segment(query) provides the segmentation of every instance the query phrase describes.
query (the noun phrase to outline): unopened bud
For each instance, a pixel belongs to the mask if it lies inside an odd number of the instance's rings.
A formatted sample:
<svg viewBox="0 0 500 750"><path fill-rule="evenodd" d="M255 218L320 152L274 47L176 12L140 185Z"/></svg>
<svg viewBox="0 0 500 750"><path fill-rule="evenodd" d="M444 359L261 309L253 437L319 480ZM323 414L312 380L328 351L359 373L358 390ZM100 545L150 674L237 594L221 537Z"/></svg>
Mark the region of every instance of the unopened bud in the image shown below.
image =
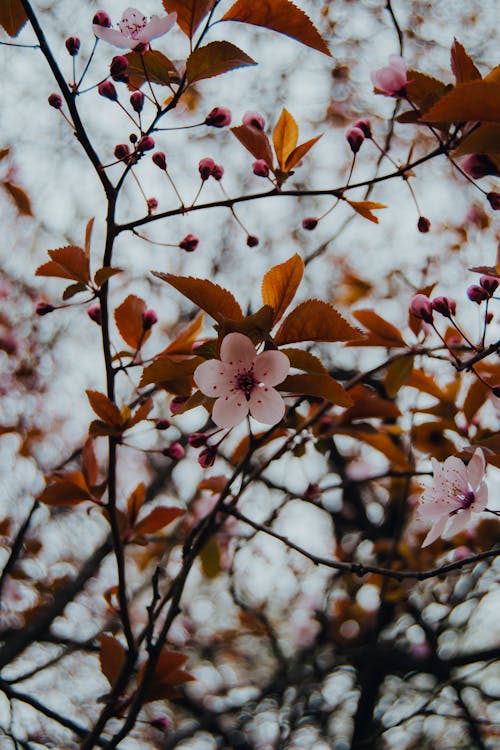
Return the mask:
<svg viewBox="0 0 500 750"><path fill-rule="evenodd" d="M152 154L152 160L154 164L162 170L165 171L167 167L166 158L165 152L157 151Z"/></svg>
<svg viewBox="0 0 500 750"><path fill-rule="evenodd" d="M321 491L318 483L314 482L315 483L309 483L304 494L304 498L314 502L320 499L321 495Z"/></svg>
<svg viewBox="0 0 500 750"><path fill-rule="evenodd" d="M206 158L201 159L198 167L200 176L202 181L206 181L211 175L213 170L216 165L213 159L209 157L204 157Z"/></svg>
<svg viewBox="0 0 500 750"><path fill-rule="evenodd" d="M453 299L445 297L436 297L432 302L432 307L434 311L439 313L445 317L449 318L456 313L456 303Z"/></svg>
<svg viewBox="0 0 500 750"><path fill-rule="evenodd" d="M62 99L60 95L56 93L52 93L48 98L48 101L49 105L56 109L61 109L62 105Z"/></svg>
<svg viewBox="0 0 500 750"><path fill-rule="evenodd" d="M73 57L77 55L80 47L80 40L77 36L72 36L66 39L65 45L69 54Z"/></svg>
<svg viewBox="0 0 500 750"><path fill-rule="evenodd" d="M137 144L137 150L142 152L153 149L155 147L155 143L154 139L150 136L146 135L146 136L141 137Z"/></svg>
<svg viewBox="0 0 500 750"><path fill-rule="evenodd" d="M478 153L480 154L470 154L461 162L461 167L468 175L474 179L479 179L488 175L498 175L499 171L495 163L485 154Z"/></svg>
<svg viewBox="0 0 500 750"><path fill-rule="evenodd" d="M265 124L265 119L261 114L257 112L250 111L245 113L242 121L244 125L250 126L262 131L264 130Z"/></svg>
<svg viewBox="0 0 500 750"><path fill-rule="evenodd" d="M253 173L257 176L264 177L268 177L270 169L266 161L262 159L259 159L253 163L252 167Z"/></svg>
<svg viewBox="0 0 500 750"><path fill-rule="evenodd" d="M189 234L179 243L179 247L187 252L191 252L195 251L199 243L199 238L193 234Z"/></svg>
<svg viewBox="0 0 500 750"><path fill-rule="evenodd" d="M423 216L420 216L417 223L417 227L419 232L422 233L428 233L430 229L431 225L431 223L429 219Z"/></svg>
<svg viewBox="0 0 500 750"><path fill-rule="evenodd" d="M359 127L353 126L347 131L346 135L346 139L348 142L352 152L355 154L358 152L365 138L364 132Z"/></svg>
<svg viewBox="0 0 500 750"><path fill-rule="evenodd" d="M118 82L128 82L128 60L124 55L119 55L112 58L110 66L110 74L113 79Z"/></svg>
<svg viewBox="0 0 500 750"><path fill-rule="evenodd" d="M247 238L246 242L247 246L252 248L253 247L257 246L259 244L259 240L257 236L253 235L248 235Z"/></svg>
<svg viewBox="0 0 500 750"><path fill-rule="evenodd" d="M93 18L93 24L107 28L111 27L111 19L109 15L104 10L100 10L96 12Z"/></svg>
<svg viewBox="0 0 500 750"><path fill-rule="evenodd" d="M182 445L178 442L174 442L167 448L162 451L163 455L164 455L176 461L184 457L185 451Z"/></svg>
<svg viewBox="0 0 500 750"><path fill-rule="evenodd" d="M114 85L111 81L105 81L98 85L98 93L105 98L107 98L112 101L116 101L118 97L117 94L116 89Z"/></svg>
<svg viewBox="0 0 500 750"><path fill-rule="evenodd" d="M129 139L131 143L135 145L137 143L138 139L138 138L137 134L133 133L132 132L129 136Z"/></svg>
<svg viewBox="0 0 500 750"><path fill-rule="evenodd" d="M158 201L155 197L151 197L147 199L147 206L149 214L153 213L158 207Z"/></svg>
<svg viewBox="0 0 500 750"><path fill-rule="evenodd" d="M199 465L203 468L210 468L215 462L217 455L217 448L214 446L208 446L202 450L198 456L198 461Z"/></svg>
<svg viewBox="0 0 500 750"><path fill-rule="evenodd" d="M306 230L311 231L315 229L318 223L317 219L313 217L308 217L302 220L302 227Z"/></svg>
<svg viewBox="0 0 500 750"><path fill-rule="evenodd" d="M156 421L155 428L160 431L168 429L171 425L170 421L167 419L160 419Z"/></svg>
<svg viewBox="0 0 500 750"><path fill-rule="evenodd" d="M170 721L167 718L162 717L154 719L149 722L150 726L160 731L166 732L170 729L172 725Z"/></svg>
<svg viewBox="0 0 500 750"><path fill-rule="evenodd" d="M101 309L100 304L93 304L87 311L88 317L94 322L99 325L101 325Z"/></svg>
<svg viewBox="0 0 500 750"><path fill-rule="evenodd" d="M498 287L500 282L500 279L492 276L481 276L480 281L480 286L487 292L489 296L492 296Z"/></svg>
<svg viewBox="0 0 500 750"><path fill-rule="evenodd" d="M138 113L142 112L144 101L144 94L140 91L136 91L131 94L130 98L130 102L133 109Z"/></svg>
<svg viewBox="0 0 500 750"><path fill-rule="evenodd" d="M363 132L365 138L370 139L372 136L371 125L370 121L366 118L361 118L354 123L353 127L358 128Z"/></svg>
<svg viewBox="0 0 500 750"><path fill-rule="evenodd" d="M410 312L416 317L423 320L427 323L431 323L433 319L433 308L431 300L423 294L416 294L413 298L410 304Z"/></svg>
<svg viewBox="0 0 500 750"><path fill-rule="evenodd" d="M121 161L128 161L130 154L130 149L128 144L117 144L114 150L114 154L117 159Z"/></svg>
<svg viewBox="0 0 500 750"><path fill-rule="evenodd" d="M153 325L157 323L158 318L156 313L153 309L149 309L144 311L142 315L142 319L143 325L144 330L148 330L152 328Z"/></svg>
<svg viewBox="0 0 500 750"><path fill-rule="evenodd" d="M480 286L476 285L473 285L467 288L467 295L470 300L480 305L481 303L489 298L487 291Z"/></svg>
<svg viewBox="0 0 500 750"><path fill-rule="evenodd" d="M231 111L224 107L214 107L211 111L207 116L204 121L207 126L213 126L211 127L221 128L230 125L232 117Z"/></svg>
<svg viewBox="0 0 500 750"><path fill-rule="evenodd" d="M48 303L41 302L36 305L36 314L39 316L43 316L48 314L54 311L55 307L52 305Z"/></svg>
<svg viewBox="0 0 500 750"><path fill-rule="evenodd" d="M489 192L486 197L488 201L493 209L494 210L500 210L500 193L493 192Z"/></svg>
<svg viewBox="0 0 500 750"><path fill-rule="evenodd" d="M494 317L492 312L488 312L486 316L485 317L485 324L488 325L492 322L493 318Z"/></svg>
<svg viewBox="0 0 500 750"><path fill-rule="evenodd" d="M221 165L215 164L211 174L213 178L217 181L221 180L224 173L224 169Z"/></svg>
<svg viewBox="0 0 500 750"><path fill-rule="evenodd" d="M198 448L206 445L207 440L207 436L203 433L192 433L188 438L189 445L195 448Z"/></svg>

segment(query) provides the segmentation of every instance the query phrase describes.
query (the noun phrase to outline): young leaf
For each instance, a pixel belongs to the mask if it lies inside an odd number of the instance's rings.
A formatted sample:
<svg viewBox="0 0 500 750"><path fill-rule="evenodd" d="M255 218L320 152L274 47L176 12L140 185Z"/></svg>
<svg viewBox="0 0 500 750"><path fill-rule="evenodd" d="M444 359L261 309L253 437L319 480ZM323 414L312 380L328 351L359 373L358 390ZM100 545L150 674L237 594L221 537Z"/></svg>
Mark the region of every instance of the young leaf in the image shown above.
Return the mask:
<svg viewBox="0 0 500 750"><path fill-rule="evenodd" d="M264 132L253 127L244 125L231 128L232 132L247 150L253 155L255 159L263 159L272 171L273 165L274 160L271 145L267 136Z"/></svg>
<svg viewBox="0 0 500 750"><path fill-rule="evenodd" d="M353 312L353 316L372 333L365 341L360 342L360 346L383 346L388 348L395 347L406 347L406 343L403 338L398 328L384 319L379 315L370 309L361 309Z"/></svg>
<svg viewBox="0 0 500 750"><path fill-rule="evenodd" d="M352 401L349 395L341 385L328 374L314 374L289 375L279 386L280 391L288 391L297 394L302 394L321 398L341 406L350 406Z"/></svg>
<svg viewBox="0 0 500 750"><path fill-rule="evenodd" d="M340 422L344 425L363 419L378 418L394 420L402 414L393 401L381 397L372 389L362 384L358 384L348 392L354 403L347 411L342 414Z"/></svg>
<svg viewBox="0 0 500 750"><path fill-rule="evenodd" d="M387 395L391 398L395 398L399 390L406 382L413 368L414 357L401 357L392 362L388 367L384 382Z"/></svg>
<svg viewBox="0 0 500 750"><path fill-rule="evenodd" d="M119 331L124 341L135 350L138 350L147 339L152 331L145 330L143 322L143 314L146 310L146 304L144 300L134 295L129 295L115 311L114 317Z"/></svg>
<svg viewBox="0 0 500 750"><path fill-rule="evenodd" d="M100 288L110 278L115 275L123 272L123 269L119 268L107 267L102 267L95 272L94 277L94 282L96 286Z"/></svg>
<svg viewBox="0 0 500 750"><path fill-rule="evenodd" d="M20 1L21 0L0 0L0 24L10 37L16 37L23 27L27 20L27 15Z"/></svg>
<svg viewBox="0 0 500 750"><path fill-rule="evenodd" d="M146 493L144 483L139 483L127 499L127 512L128 524L132 527L135 525L138 514L144 502Z"/></svg>
<svg viewBox="0 0 500 750"><path fill-rule="evenodd" d="M93 500L86 483L83 473L79 471L73 471L62 474L57 474L49 475L46 479L47 486L38 497L38 501L53 506L69 506L78 504L86 500Z"/></svg>
<svg viewBox="0 0 500 750"><path fill-rule="evenodd" d="M226 41L215 41L193 51L188 58L186 64L187 83L191 84L197 81L217 76L240 67L256 65L257 63L250 57L236 46Z"/></svg>
<svg viewBox="0 0 500 750"><path fill-rule="evenodd" d="M305 45L331 56L329 49L309 17L289 0L238 0L235 4L228 10L221 20L226 21L236 21L250 24L270 29L293 38Z"/></svg>
<svg viewBox="0 0 500 750"><path fill-rule="evenodd" d="M295 148L297 144L299 131L297 123L291 114L285 109L283 109L273 132L273 142L278 162L280 169L285 170L286 160Z"/></svg>
<svg viewBox="0 0 500 750"><path fill-rule="evenodd" d="M265 275L263 279L261 291L264 304L270 305L274 311L274 323L279 321L295 295L303 275L304 269L304 263L297 253L288 260L271 268Z"/></svg>
<svg viewBox="0 0 500 750"><path fill-rule="evenodd" d="M254 344L258 344L267 338L273 326L273 309L270 305L265 305L257 311L257 312L245 317L242 321L226 320L219 326L219 337L223 337L229 333L236 332L242 333L250 338Z"/></svg>
<svg viewBox="0 0 500 750"><path fill-rule="evenodd" d="M114 637L103 633L99 637L101 647L99 657L102 672L112 687L114 685L124 663L126 655L126 651L123 645Z"/></svg>
<svg viewBox="0 0 500 750"><path fill-rule="evenodd" d="M285 348L280 350L288 357L291 367L297 369L310 373L323 374L327 374L328 372L326 368L320 360L315 356L304 350L295 348Z"/></svg>
<svg viewBox="0 0 500 750"><path fill-rule="evenodd" d="M207 578L212 579L216 578L221 571L220 558L220 549L216 539L213 536L204 546L200 552L200 560L203 572L203 573Z"/></svg>
<svg viewBox="0 0 500 750"><path fill-rule="evenodd" d="M184 510L182 508L174 507L155 507L146 517L137 523L134 528L134 536L151 534L168 525L180 516L184 514Z"/></svg>
<svg viewBox="0 0 500 750"><path fill-rule="evenodd" d="M30 198L23 188L8 180L3 180L2 184L4 188L9 194L13 200L19 213L20 214L26 216L33 216Z"/></svg>
<svg viewBox="0 0 500 750"><path fill-rule="evenodd" d="M98 391L90 390L86 390L86 392L90 405L95 413L105 423L120 427L123 423L122 415L118 407L106 396Z"/></svg>
<svg viewBox="0 0 500 750"><path fill-rule="evenodd" d="M151 384L155 384L160 385L168 391L177 395L189 396L192 389L192 376L196 367L204 361L199 357L192 357L188 359L178 359L168 356L162 356L157 359L151 364L144 368L140 384L141 388Z"/></svg>
<svg viewBox="0 0 500 750"><path fill-rule="evenodd" d="M86 485L90 488L94 487L97 483L98 475L98 464L94 449L93 440L89 438L86 441L82 450L82 470Z"/></svg>
<svg viewBox="0 0 500 750"><path fill-rule="evenodd" d="M455 157L473 153L496 154L500 154L500 125L491 123L489 124L481 125L466 136L459 146L454 152Z"/></svg>
<svg viewBox="0 0 500 750"><path fill-rule="evenodd" d="M464 83L482 78L481 74L464 48L455 37L451 50L451 69L455 77L457 83Z"/></svg>
<svg viewBox="0 0 500 750"><path fill-rule="evenodd" d="M422 73L416 70L409 70L407 75L410 82L407 84L407 91L408 97L412 104L422 111L426 111L428 109L445 94L447 90L451 90L451 85L448 86L441 81L431 76Z"/></svg>
<svg viewBox="0 0 500 750"><path fill-rule="evenodd" d="M361 338L360 332L352 326L329 304L320 300L310 299L297 306L285 319L281 325L275 337L275 342L278 346L291 343L305 341L344 341Z"/></svg>
<svg viewBox="0 0 500 750"><path fill-rule="evenodd" d="M94 222L94 218L91 218L87 223L85 232L84 249L85 254L88 259L90 256L90 250L91 240Z"/></svg>
<svg viewBox="0 0 500 750"><path fill-rule="evenodd" d="M352 201L346 199L346 202L359 214L365 218L373 222L379 224L379 219L370 211L377 209L382 209L388 207L385 205L380 203L367 200L359 201Z"/></svg>
<svg viewBox="0 0 500 750"><path fill-rule="evenodd" d="M161 85L167 86L172 82L177 84L180 80L179 74L175 65L172 61L160 52L156 50L148 50L139 55L134 52L131 52L124 55L128 61L128 72L129 80L128 85L129 89L134 90L138 89L148 80L153 83Z"/></svg>
<svg viewBox="0 0 500 750"><path fill-rule="evenodd" d="M63 292L62 299L65 301L71 298L77 294L83 292L87 291L87 286L81 282L77 282L77 283L69 285Z"/></svg>
<svg viewBox="0 0 500 750"><path fill-rule="evenodd" d="M89 259L86 257L85 252L82 248L75 246L65 246L47 252L52 260L44 264L37 269L36 275L41 276L49 276L69 279L86 284L90 281L90 276Z"/></svg>
<svg viewBox="0 0 500 750"><path fill-rule="evenodd" d="M129 417L127 421L126 428L129 429L145 419L146 419L154 405L152 398L148 398L142 403L133 415Z"/></svg>
<svg viewBox="0 0 500 750"><path fill-rule="evenodd" d="M177 12L177 23L180 29L191 39L202 20L212 9L217 0L163 0L163 6L167 13Z"/></svg>
<svg viewBox="0 0 500 750"><path fill-rule="evenodd" d="M192 675L181 669L182 665L186 662L188 657L182 654L163 649L157 664L150 684L147 689L146 693L145 702L167 698L172 698L175 694L175 687L185 682L195 679ZM145 663L138 674L140 683L144 677L146 667Z"/></svg>
<svg viewBox="0 0 500 750"><path fill-rule="evenodd" d="M427 122L463 122L467 121L500 122L500 84L484 80L476 80L467 83L459 84L451 91L443 96L439 101L424 114L422 119Z"/></svg>
<svg viewBox="0 0 500 750"><path fill-rule="evenodd" d="M153 275L169 284L220 323L226 318L234 320L242 320L244 316L238 303L232 294L227 290L208 280L191 277L184 277L166 273L152 271Z"/></svg>
<svg viewBox="0 0 500 750"><path fill-rule="evenodd" d="M319 135L298 146L290 153L286 160L285 165L285 171L289 171L300 162L305 155L312 147L322 136L322 134Z"/></svg>

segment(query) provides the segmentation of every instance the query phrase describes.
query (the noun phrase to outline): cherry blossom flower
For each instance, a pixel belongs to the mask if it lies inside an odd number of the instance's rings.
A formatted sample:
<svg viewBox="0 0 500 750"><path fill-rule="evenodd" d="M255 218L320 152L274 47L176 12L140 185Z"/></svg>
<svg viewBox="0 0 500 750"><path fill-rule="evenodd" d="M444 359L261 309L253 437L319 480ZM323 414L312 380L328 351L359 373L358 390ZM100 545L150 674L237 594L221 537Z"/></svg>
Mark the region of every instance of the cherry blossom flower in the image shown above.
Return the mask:
<svg viewBox="0 0 500 750"><path fill-rule="evenodd" d="M482 512L486 507L488 496L488 489L484 479L485 469L485 459L482 449L477 448L467 466L459 458L452 456L448 458L441 465L436 459L432 459L434 478L434 485L426 490L421 498L419 512L422 517L432 521L432 526L425 539L422 546L427 547L439 537L448 538L466 529L473 521L472 514Z"/></svg>
<svg viewBox="0 0 500 750"><path fill-rule="evenodd" d="M118 24L118 29L113 29L94 23L92 27L95 36L118 47L126 49L133 49L140 45L147 45L150 41L163 35L169 31L175 23L177 16L176 12L160 17L154 14L149 21L139 10L129 7L124 12L121 20Z"/></svg>
<svg viewBox="0 0 500 750"><path fill-rule="evenodd" d="M371 73L371 80L377 92L389 96L400 96L404 94L406 86L410 83L407 78L407 65L405 59L398 55L389 55L389 65Z"/></svg>
<svg viewBox="0 0 500 750"><path fill-rule="evenodd" d="M285 379L290 367L288 357L282 352L271 350L258 354L251 340L241 333L231 333L223 338L220 350L220 360L209 360L198 366L194 374L194 382L205 395L217 398L213 408L212 419L219 427L230 428L242 421L249 412L256 420L265 424L272 425L280 421L284 415L285 405L282 398L272 386L279 384Z"/></svg>

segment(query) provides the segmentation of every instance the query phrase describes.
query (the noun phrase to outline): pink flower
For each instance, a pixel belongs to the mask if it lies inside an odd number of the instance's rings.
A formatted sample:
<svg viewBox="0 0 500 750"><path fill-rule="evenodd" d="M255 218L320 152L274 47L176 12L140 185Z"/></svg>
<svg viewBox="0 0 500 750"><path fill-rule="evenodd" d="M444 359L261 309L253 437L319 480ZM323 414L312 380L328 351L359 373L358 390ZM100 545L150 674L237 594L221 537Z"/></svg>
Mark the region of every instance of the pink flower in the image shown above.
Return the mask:
<svg viewBox="0 0 500 750"><path fill-rule="evenodd" d="M204 394L216 398L212 415L213 420L219 427L230 428L242 421L249 412L257 421L270 425L278 423L284 415L285 405L282 398L272 386L279 384L285 379L290 367L288 357L282 352L271 350L258 354L251 340L241 333L231 333L223 338L220 350L220 360L209 360L198 366L194 374L194 382Z"/></svg>
<svg viewBox="0 0 500 750"><path fill-rule="evenodd" d="M139 45L147 45L150 41L163 35L171 29L177 18L177 13L171 13L161 17L153 15L149 21L139 10L129 7L124 12L121 20L118 24L118 29L113 29L94 23L92 27L95 36L118 47L126 49L133 49Z"/></svg>
<svg viewBox="0 0 500 750"><path fill-rule="evenodd" d="M404 95L406 86L410 83L407 78L407 65L405 59L397 55L389 55L389 65L371 73L371 79L377 93L381 93L388 96L399 96Z"/></svg>
<svg viewBox="0 0 500 750"><path fill-rule="evenodd" d="M488 496L488 489L484 479L485 469L485 459L482 449L477 448L467 466L458 457L450 456L442 465L433 457L434 486L426 490L422 496L419 512L421 516L432 520L432 526L426 537L422 546L427 547L439 537L448 538L466 529L472 522L472 513L481 513L486 507Z"/></svg>

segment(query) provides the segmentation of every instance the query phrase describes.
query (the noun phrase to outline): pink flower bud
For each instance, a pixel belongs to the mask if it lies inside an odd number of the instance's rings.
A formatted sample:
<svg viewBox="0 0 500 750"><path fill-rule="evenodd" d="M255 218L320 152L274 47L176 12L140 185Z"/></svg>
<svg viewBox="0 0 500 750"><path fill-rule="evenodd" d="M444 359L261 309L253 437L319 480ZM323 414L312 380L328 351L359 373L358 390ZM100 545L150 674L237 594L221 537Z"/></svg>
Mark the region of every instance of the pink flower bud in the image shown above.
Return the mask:
<svg viewBox="0 0 500 750"><path fill-rule="evenodd" d="M162 170L165 171L167 167L166 158L165 152L157 151L152 154L152 160L154 164Z"/></svg>
<svg viewBox="0 0 500 750"><path fill-rule="evenodd" d="M493 192L489 192L486 197L488 201L493 209L494 210L500 210L500 193Z"/></svg>
<svg viewBox="0 0 500 750"><path fill-rule="evenodd" d="M160 731L166 732L171 728L172 724L168 719L164 717L159 717L161 718L154 719L149 722L150 726Z"/></svg>
<svg viewBox="0 0 500 750"><path fill-rule="evenodd" d="M467 295L470 300L480 305L481 303L489 298L488 292L480 286L476 285L471 285L467 290Z"/></svg>
<svg viewBox="0 0 500 750"><path fill-rule="evenodd" d="M486 316L485 317L485 324L488 325L492 322L493 318L494 317L492 312L488 312Z"/></svg>
<svg viewBox="0 0 500 750"><path fill-rule="evenodd" d="M224 169L221 165L215 164L214 168L212 170L211 176L217 181L221 180L224 173Z"/></svg>
<svg viewBox="0 0 500 750"><path fill-rule="evenodd" d="M49 105L56 109L61 109L62 105L62 99L60 95L56 93L52 93L48 98L48 101Z"/></svg>
<svg viewBox="0 0 500 750"><path fill-rule="evenodd" d="M195 251L199 243L199 238L193 234L189 234L179 243L179 247L187 252L191 252Z"/></svg>
<svg viewBox="0 0 500 750"><path fill-rule="evenodd" d="M468 175L474 179L479 179L488 175L498 175L499 171L495 163L485 154L477 153L479 154L469 154L461 163L461 167Z"/></svg>
<svg viewBox="0 0 500 750"><path fill-rule="evenodd" d="M48 303L41 302L36 305L36 307L35 311L38 316L43 316L48 314L54 311L55 307L52 305Z"/></svg>
<svg viewBox="0 0 500 750"><path fill-rule="evenodd" d="M155 428L160 431L168 429L171 425L170 421L167 419L160 419L156 421Z"/></svg>
<svg viewBox="0 0 500 750"><path fill-rule="evenodd" d="M361 118L354 123L353 127L358 128L363 132L365 138L370 139L372 136L371 125L370 121L366 118Z"/></svg>
<svg viewBox="0 0 500 750"><path fill-rule="evenodd" d="M222 107L214 107L210 112L205 119L204 123L208 126L219 128L225 127L230 125L232 119L232 115L230 110L226 108Z"/></svg>
<svg viewBox="0 0 500 750"><path fill-rule="evenodd" d="M371 73L371 79L376 91L387 96L404 96L406 92L406 87L409 82L407 78L407 65L405 60L401 57L397 55L389 55L389 65Z"/></svg>
<svg viewBox="0 0 500 750"><path fill-rule="evenodd" d="M98 93L105 98L107 98L112 101L117 101L118 96L115 87L113 83L109 81L105 81L98 85Z"/></svg>
<svg viewBox="0 0 500 750"><path fill-rule="evenodd" d="M356 154L359 150L365 138L364 132L359 127L353 126L348 130L346 134L346 138L353 153Z"/></svg>
<svg viewBox="0 0 500 750"><path fill-rule="evenodd" d="M149 309L144 311L142 315L143 326L144 330L148 330L152 328L153 325L157 323L158 318L156 313L153 309Z"/></svg>
<svg viewBox="0 0 500 750"><path fill-rule="evenodd" d="M259 159L254 162L252 166L253 172L256 176L264 177L268 177L270 169L267 163L263 159Z"/></svg>
<svg viewBox="0 0 500 750"><path fill-rule="evenodd" d="M101 325L101 308L99 302L90 307L87 311L88 317L94 322L99 325Z"/></svg>
<svg viewBox="0 0 500 750"><path fill-rule="evenodd" d="M66 39L65 45L69 54L73 57L77 55L80 47L80 40L77 36L72 36Z"/></svg>
<svg viewBox="0 0 500 750"><path fill-rule="evenodd" d="M184 396L175 396L170 403L170 409L172 414L174 415L182 410L184 406L188 400L188 397Z"/></svg>
<svg viewBox="0 0 500 750"><path fill-rule="evenodd" d="M430 229L431 225L431 223L429 219L423 216L420 216L417 223L417 227L419 232L422 233L428 233Z"/></svg>
<svg viewBox="0 0 500 750"><path fill-rule="evenodd" d="M150 197L147 201L147 206L149 214L150 214L155 211L158 207L158 200L154 197Z"/></svg>
<svg viewBox="0 0 500 750"><path fill-rule="evenodd" d="M314 482L315 483L309 483L304 494L304 498L314 502L320 499L321 495L321 491L318 483Z"/></svg>
<svg viewBox="0 0 500 750"><path fill-rule="evenodd" d="M162 451L163 455L164 455L176 461L184 457L185 451L182 445L178 442L174 442L167 448Z"/></svg>
<svg viewBox="0 0 500 750"><path fill-rule="evenodd" d="M456 303L453 299L442 296L435 298L432 302L432 307L434 311L439 313L445 317L449 318L456 313Z"/></svg>
<svg viewBox="0 0 500 750"><path fill-rule="evenodd" d="M146 135L141 137L137 144L137 150L141 152L153 149L155 147L155 143L154 139L150 136Z"/></svg>
<svg viewBox="0 0 500 750"><path fill-rule="evenodd" d="M211 175L213 170L216 165L213 159L209 157L206 157L200 160L198 169L201 177L202 181L206 181Z"/></svg>
<svg viewBox="0 0 500 750"><path fill-rule="evenodd" d="M487 292L489 296L492 296L498 287L500 282L498 278L491 276L481 276L480 281L480 286Z"/></svg>
<svg viewBox="0 0 500 750"><path fill-rule="evenodd" d="M136 144L138 140L138 138L137 134L133 133L132 132L129 136L129 139L132 144Z"/></svg>
<svg viewBox="0 0 500 750"><path fill-rule="evenodd" d="M203 468L209 468L214 465L217 455L217 448L214 446L208 446L202 450L198 456L198 461L199 465Z"/></svg>
<svg viewBox="0 0 500 750"><path fill-rule="evenodd" d="M250 126L262 131L264 130L265 124L265 119L259 112L250 111L245 113L242 121L244 125Z"/></svg>
<svg viewBox="0 0 500 750"><path fill-rule="evenodd" d="M114 155L118 160L127 162L129 158L130 154L130 149L128 144L117 144L114 150Z"/></svg>
<svg viewBox="0 0 500 750"><path fill-rule="evenodd" d="M195 448L198 448L206 445L207 440L207 436L203 433L192 433L188 438L189 445Z"/></svg>
<svg viewBox="0 0 500 750"><path fill-rule="evenodd" d="M416 317L423 320L427 323L431 323L433 319L433 307L430 299L423 294L416 294L413 298L410 304L410 312Z"/></svg>
<svg viewBox="0 0 500 750"><path fill-rule="evenodd" d="M128 60L124 55L119 55L112 58L110 66L110 74L113 79L118 82L128 82Z"/></svg>
<svg viewBox="0 0 500 750"><path fill-rule="evenodd" d="M135 112L139 113L142 111L144 103L144 94L140 91L136 91L131 94L130 99L131 105Z"/></svg>
<svg viewBox="0 0 500 750"><path fill-rule="evenodd" d="M308 217L302 220L302 227L306 230L311 231L315 229L318 223L317 219L313 217Z"/></svg>
<svg viewBox="0 0 500 750"><path fill-rule="evenodd" d="M247 238L246 242L247 246L252 248L253 247L257 246L259 244L259 240L257 236L253 235L248 235Z"/></svg>
<svg viewBox="0 0 500 750"><path fill-rule="evenodd" d="M93 24L107 28L111 27L111 18L105 11L101 10L97 11L93 18Z"/></svg>

